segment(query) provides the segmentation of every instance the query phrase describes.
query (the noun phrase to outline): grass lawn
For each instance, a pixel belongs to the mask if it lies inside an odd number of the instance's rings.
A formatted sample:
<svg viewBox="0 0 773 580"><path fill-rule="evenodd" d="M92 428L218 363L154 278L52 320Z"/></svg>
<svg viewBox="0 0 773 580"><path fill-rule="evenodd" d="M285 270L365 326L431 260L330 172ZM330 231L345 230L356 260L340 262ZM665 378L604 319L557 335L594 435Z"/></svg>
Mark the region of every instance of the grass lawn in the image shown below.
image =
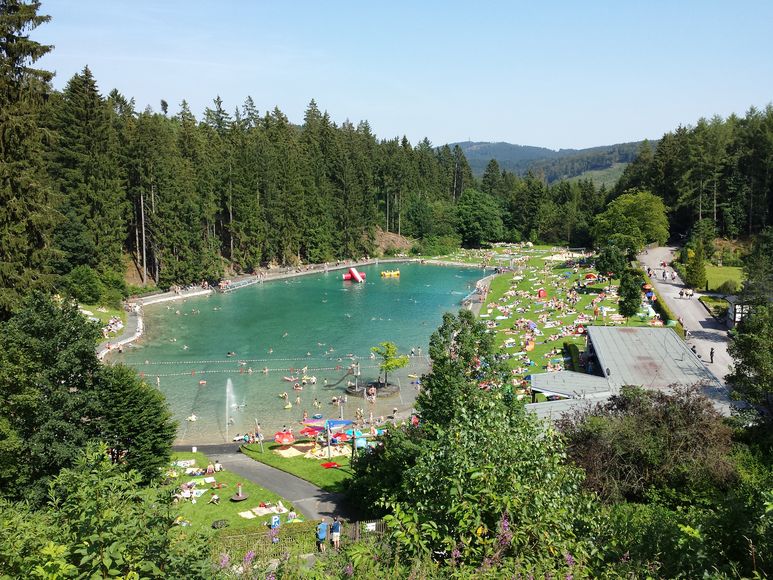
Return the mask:
<svg viewBox="0 0 773 580"><path fill-rule="evenodd" d="M318 460L314 459L309 459L303 456L291 457L283 457L272 450L283 446L273 442L264 444L265 453L261 453L259 444L244 445L241 450L248 456L255 460L289 473L307 481L327 491L336 492L344 492L344 482L351 477L350 460L349 456L341 456L333 457L332 460L339 464L339 468L326 469L321 466L327 459Z"/></svg>
<svg viewBox="0 0 773 580"><path fill-rule="evenodd" d="M536 337L533 350L524 352L531 364L526 367L526 371L513 375L521 379L524 375L545 372L548 362L562 364L565 369L571 370L571 363L563 349L564 343L574 344L584 351L586 339L584 333L562 337L550 337L559 333L560 328L547 328L539 320L540 314L548 314L551 321L557 321L561 326L572 325L581 314L594 319L593 301L608 285L619 286L619 281L600 283L586 280L586 287L579 292L579 301L572 309L577 313L560 316L558 312L545 309L537 299L537 291L544 287L548 299L555 297L564 301L568 290L579 280L583 280L591 270L582 267L575 272L561 261L553 262L546 260L556 249L546 247L515 249L515 253L527 258L520 272L508 272L494 278L480 313L482 319L492 326L496 333L495 344L504 352L515 356L507 361L512 369L523 366L522 358L524 353L521 343L525 331L517 328L516 321L521 318L535 322L543 334ZM608 295L598 304L612 310L606 320L611 321L611 315L618 312L617 298ZM635 316L624 323L630 326L648 326L649 320ZM605 320L600 316L596 321L591 321L583 324L604 324ZM504 318L500 308L510 308L510 315ZM505 346L507 339L514 341L511 346ZM516 308L523 308L521 313Z"/></svg>
<svg viewBox="0 0 773 580"><path fill-rule="evenodd" d="M710 291L714 291L718 289L721 284L728 280L735 281L739 289L743 278L743 271L741 267L719 266L708 264L706 266L706 271L708 286Z"/></svg>
<svg viewBox="0 0 773 580"><path fill-rule="evenodd" d="M210 528L213 521L223 519L229 522L228 529L238 529L246 531L265 531L264 523L270 519L270 515L260 516L253 519L245 519L237 514L257 507L261 501L276 504L280 499L286 508L292 509L291 504L276 494L244 479L239 475L226 471L215 473L216 482L226 485L221 489L211 490L209 485L201 483L198 488L207 490L205 494L196 500L195 504L190 501L180 502L180 514L184 520L189 521L192 527L201 528ZM206 467L210 461L203 453L178 452L172 454L172 460L196 460L196 467ZM177 479L178 484L186 483L192 480L201 480L205 476L193 476L185 475L185 469L172 467L179 475ZM237 483L242 483L243 494L248 496L247 500L232 503L229 498L237 493ZM208 503L213 493L217 493L221 499L218 505ZM286 520L286 513L280 516L283 524Z"/></svg>
<svg viewBox="0 0 773 580"><path fill-rule="evenodd" d="M95 304L91 305L83 304L79 304L79 308L90 312L92 316L99 319L101 325L106 325L112 317L118 317L125 323L127 313L121 308L113 308L106 306Z"/></svg>
<svg viewBox="0 0 773 580"><path fill-rule="evenodd" d="M699 299L709 310L712 315L716 318L724 318L729 307L729 303L723 298L719 298L711 296L701 296Z"/></svg>

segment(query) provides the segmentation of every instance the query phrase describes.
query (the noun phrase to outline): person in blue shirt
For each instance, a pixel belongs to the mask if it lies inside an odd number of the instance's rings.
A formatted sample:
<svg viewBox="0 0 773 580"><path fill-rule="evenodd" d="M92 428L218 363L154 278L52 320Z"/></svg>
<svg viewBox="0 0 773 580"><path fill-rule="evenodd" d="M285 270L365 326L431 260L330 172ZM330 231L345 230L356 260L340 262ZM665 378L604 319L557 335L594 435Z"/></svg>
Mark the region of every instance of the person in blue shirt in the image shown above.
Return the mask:
<svg viewBox="0 0 773 580"><path fill-rule="evenodd" d="M317 545L319 551L325 553L327 535L328 529L328 524L324 518L318 525L316 529Z"/></svg>
<svg viewBox="0 0 773 580"><path fill-rule="evenodd" d="M339 516L335 516L331 525L331 537L333 548L338 552L340 545L341 523L338 517Z"/></svg>

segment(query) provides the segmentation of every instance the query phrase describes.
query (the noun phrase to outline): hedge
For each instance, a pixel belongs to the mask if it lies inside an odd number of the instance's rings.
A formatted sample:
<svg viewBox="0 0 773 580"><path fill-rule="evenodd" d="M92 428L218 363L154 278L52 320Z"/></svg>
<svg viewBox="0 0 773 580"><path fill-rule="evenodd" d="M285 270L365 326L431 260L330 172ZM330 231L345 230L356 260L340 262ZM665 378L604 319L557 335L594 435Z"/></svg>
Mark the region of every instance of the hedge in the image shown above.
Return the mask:
<svg viewBox="0 0 773 580"><path fill-rule="evenodd" d="M571 359L571 370L578 372L584 372L581 366L580 359L580 353L579 348L575 343L563 342L563 349L568 355Z"/></svg>
<svg viewBox="0 0 773 580"><path fill-rule="evenodd" d="M651 286L656 299L652 304L653 309L659 314L662 321L666 324L670 321L674 321L677 325L672 327L680 337L684 338L685 334L683 326L678 321L678 317L672 312L658 292L655 285L652 280L642 268L640 270L645 279Z"/></svg>

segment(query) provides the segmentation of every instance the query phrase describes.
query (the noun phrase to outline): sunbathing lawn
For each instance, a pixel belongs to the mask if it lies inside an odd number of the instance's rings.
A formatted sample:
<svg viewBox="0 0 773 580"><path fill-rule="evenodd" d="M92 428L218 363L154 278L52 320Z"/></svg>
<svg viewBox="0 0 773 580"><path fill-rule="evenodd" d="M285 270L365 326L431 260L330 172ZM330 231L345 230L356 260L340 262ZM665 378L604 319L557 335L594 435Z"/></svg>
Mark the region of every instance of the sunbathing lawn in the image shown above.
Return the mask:
<svg viewBox="0 0 773 580"><path fill-rule="evenodd" d="M242 446L242 451L248 456L255 460L271 466L296 476L330 492L343 492L345 488L345 482L351 477L350 460L349 456L335 456L330 460L337 463L342 467L327 469L322 467L321 464L327 462L327 458L318 460L307 458L303 456L291 457L283 457L274 451L274 449L287 447L272 442L264 444L265 453L261 453L259 444L254 444Z"/></svg>
<svg viewBox="0 0 773 580"><path fill-rule="evenodd" d="M544 287L548 300L554 297L565 300L567 290L593 270L581 267L576 274L563 261L551 262L545 259L557 252L555 248L535 247L515 250L516 254L528 256L521 273L508 272L498 276L491 283L489 291L480 312L480 319L493 325L496 332L495 344L501 348L502 352L512 354L525 353L532 364L527 366L520 360L523 355L507 360L511 368L526 367L526 371L514 374L514 378L522 378L526 375L546 372L548 362L561 365L565 370L571 370L570 360L563 351L564 343L576 344L582 352L585 348L586 339L584 334L566 336L551 340L550 336L559 333L561 326L572 325L582 314L589 318L583 325L611 323L613 316L618 318L618 305L616 296L608 296L598 304L610 310L605 320L601 315L595 322L592 301L609 285L619 287L619 280L603 283L588 281L585 289L579 293L579 301L574 308L576 314L558 318L557 311L542 311L542 306L537 303L537 291ZM515 322L521 318L537 322L541 336L536 336L534 349L528 353L519 345L525 332L515 327ZM633 326L648 326L649 320L637 316L617 324ZM538 322L539 314L549 313L549 320L561 323L559 327L549 328ZM504 315L496 306L515 305L507 318L496 320ZM504 296L508 292L521 292L529 295L516 295ZM513 346L504 346L508 339L514 339ZM505 249L497 248L496 253L503 253ZM523 308L525 312L517 312L515 308Z"/></svg>
<svg viewBox="0 0 773 580"><path fill-rule="evenodd" d="M270 502L274 504L281 500L285 507L291 510L293 505L276 494L244 479L239 475L226 471L222 471L213 475L218 483L226 484L223 489L213 491L221 497L219 505L208 504L213 492L207 483L196 487L207 489L206 493L198 499L195 504L190 501L180 502L180 515L195 528L210 528L213 521L223 519L229 522L229 529L240 529L254 531L262 531L266 529L263 524L270 519L270 515L258 516L253 519L245 519L237 514L259 506L259 502ZM205 468L210 461L203 453L177 452L172 454L172 460L196 460L196 466ZM169 467L181 474L177 479L180 484L193 480L201 480L205 476L186 476L184 469L177 467ZM229 497L236 494L237 486L241 481L243 492L249 499L239 502L229 502ZM287 514L280 515L283 526L287 518Z"/></svg>
<svg viewBox="0 0 773 580"><path fill-rule="evenodd" d="M726 280L732 280L736 282L739 288L743 279L743 269L739 267L722 266L722 267L713 265L706 263L706 272L709 291L716 291Z"/></svg>

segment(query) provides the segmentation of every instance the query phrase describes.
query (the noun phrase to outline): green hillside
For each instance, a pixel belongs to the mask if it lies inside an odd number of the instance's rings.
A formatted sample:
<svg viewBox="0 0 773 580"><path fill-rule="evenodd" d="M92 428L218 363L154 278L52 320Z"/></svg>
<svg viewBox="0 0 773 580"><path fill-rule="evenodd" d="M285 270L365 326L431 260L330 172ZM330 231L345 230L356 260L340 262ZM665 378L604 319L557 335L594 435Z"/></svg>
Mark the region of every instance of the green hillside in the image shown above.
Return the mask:
<svg viewBox="0 0 773 580"><path fill-rule="evenodd" d="M629 163L614 163L611 167L600 169L586 171L577 176L570 178L569 182L576 182L581 180L590 179L596 187L604 186L608 189L612 188L617 182L622 175Z"/></svg>
<svg viewBox="0 0 773 580"><path fill-rule="evenodd" d="M619 176L624 168L624 164L630 163L636 157L642 142L633 142L582 149L565 149L555 150L539 147L516 145L504 142L493 143L489 142L468 142L451 144L452 147L458 145L464 153L474 175L481 176L490 160L495 158L502 169L523 175L530 171L535 174L543 175L549 183L560 180L579 176L588 171L601 171L609 169L618 164L623 164L622 168L616 170L614 174Z"/></svg>

